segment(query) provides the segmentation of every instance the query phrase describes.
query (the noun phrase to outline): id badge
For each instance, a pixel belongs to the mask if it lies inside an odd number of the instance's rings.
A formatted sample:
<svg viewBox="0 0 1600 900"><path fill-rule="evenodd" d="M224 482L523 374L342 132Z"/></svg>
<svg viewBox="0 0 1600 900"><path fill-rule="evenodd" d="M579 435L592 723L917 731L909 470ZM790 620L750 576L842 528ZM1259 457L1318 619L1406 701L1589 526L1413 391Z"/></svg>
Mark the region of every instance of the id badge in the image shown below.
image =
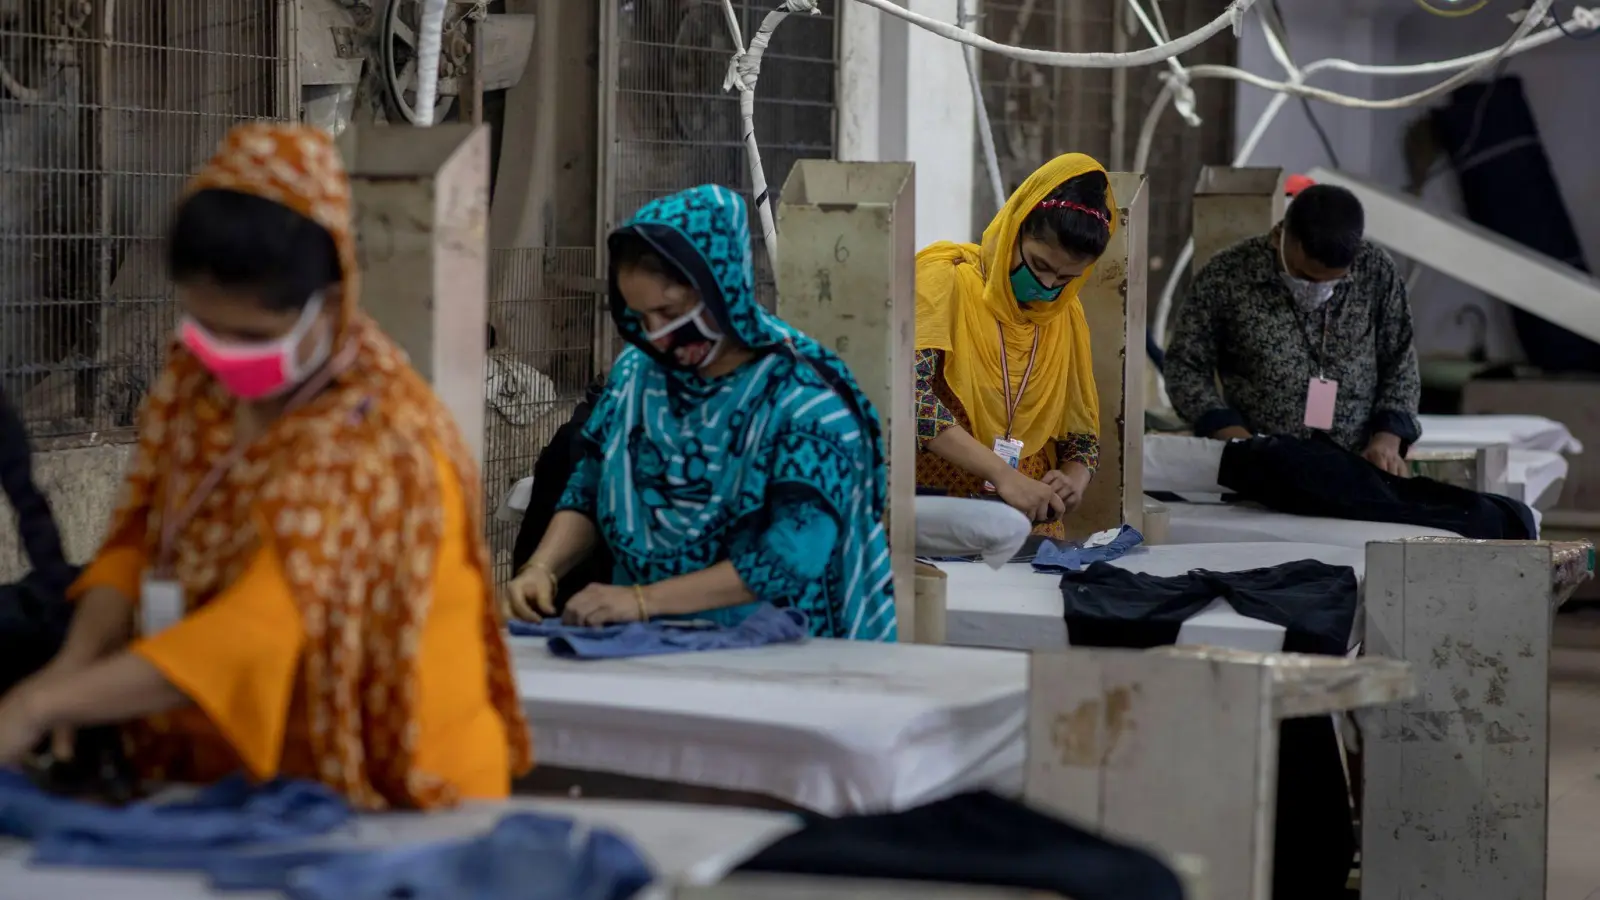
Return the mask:
<svg viewBox="0 0 1600 900"><path fill-rule="evenodd" d="M148 574L143 579L140 598L141 636L151 637L167 629L182 619L184 612L184 599L182 586L178 582L157 578Z"/></svg>
<svg viewBox="0 0 1600 900"><path fill-rule="evenodd" d="M1022 442L1013 438L995 437L992 451L1013 469L1019 468L1022 451L1024 446ZM984 485L984 490L992 493L997 490L993 484L986 481Z"/></svg>
<svg viewBox="0 0 1600 900"><path fill-rule="evenodd" d="M1326 431L1332 429L1338 388L1338 382L1314 376L1309 383L1305 411L1304 424L1309 428Z"/></svg>

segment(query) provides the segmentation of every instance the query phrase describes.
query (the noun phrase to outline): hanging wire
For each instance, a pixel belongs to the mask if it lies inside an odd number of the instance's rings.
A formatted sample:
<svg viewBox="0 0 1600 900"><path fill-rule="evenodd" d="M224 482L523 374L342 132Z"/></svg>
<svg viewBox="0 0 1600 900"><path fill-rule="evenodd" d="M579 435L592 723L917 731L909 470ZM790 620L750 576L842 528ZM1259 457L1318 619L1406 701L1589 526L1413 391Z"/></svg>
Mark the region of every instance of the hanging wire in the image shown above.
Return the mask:
<svg viewBox="0 0 1600 900"><path fill-rule="evenodd" d="M1480 0L1461 9L1444 9L1434 6L1427 0L1415 0L1416 4L1425 11L1433 15L1445 18L1461 18L1475 13L1488 6L1489 0Z"/></svg>

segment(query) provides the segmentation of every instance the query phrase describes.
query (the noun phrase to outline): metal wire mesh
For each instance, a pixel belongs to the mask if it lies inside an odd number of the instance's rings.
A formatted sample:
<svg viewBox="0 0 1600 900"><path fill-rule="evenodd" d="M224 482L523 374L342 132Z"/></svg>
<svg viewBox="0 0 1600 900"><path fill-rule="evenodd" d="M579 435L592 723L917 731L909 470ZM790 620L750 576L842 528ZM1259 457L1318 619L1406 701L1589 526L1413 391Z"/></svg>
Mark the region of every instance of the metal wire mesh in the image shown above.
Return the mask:
<svg viewBox="0 0 1600 900"><path fill-rule="evenodd" d="M1193 129L1169 108L1157 129L1148 164L1150 198L1149 217L1150 302L1154 303L1184 242L1191 236L1193 192L1202 166L1228 163L1232 155L1236 83L1217 79L1198 79L1193 84L1201 126ZM1165 67L1148 67L1130 71L1127 122L1130 160L1144 116L1162 86L1158 77ZM1226 8L1226 0L1167 0L1161 6L1172 36L1184 35L1211 21ZM1234 65L1237 43L1226 33L1207 41L1181 58L1188 65ZM1132 46L1148 46L1147 37ZM1188 283L1186 272L1179 291Z"/></svg>
<svg viewBox="0 0 1600 900"><path fill-rule="evenodd" d="M1011 191L1042 162L1062 152L1085 152L1114 168L1113 149L1120 146L1130 166L1142 118L1158 91L1164 65L1125 70L1126 88L1119 113L1114 70L1065 69L1036 66L989 54L982 56L980 78L995 137L1004 187ZM1231 82L1201 80L1194 84L1202 127L1193 130L1169 110L1156 137L1147 168L1149 199L1149 251L1156 292L1189 232L1192 193L1201 165L1227 163L1232 133L1233 95ZM1119 26L1123 0L984 0L980 29L985 36L1010 44L1073 52L1105 51L1113 48L1113 29ZM1226 7L1226 0L1158 0L1172 35L1184 34L1210 21ZM1182 57L1186 64L1232 64L1235 41L1218 36ZM980 153L974 222L986 223L996 210ZM1142 30L1129 38L1129 48L1149 46Z"/></svg>
<svg viewBox="0 0 1600 900"><path fill-rule="evenodd" d="M184 179L212 150L229 125L244 119L281 117L289 105L282 84L286 0L264 3L247 0L21 0L0 6L0 383L15 400L36 436L44 438L83 436L129 426L163 353L174 309L161 264L160 238L171 203Z"/></svg>
<svg viewBox="0 0 1600 900"><path fill-rule="evenodd" d="M602 301L595 277L596 251L591 247L494 250L490 257L490 284L494 286L487 313L494 337L486 380L486 426L484 464L485 499L491 510L496 509L518 481L531 475L535 461L559 427L567 421L593 374L592 344L595 306ZM488 529L497 582L510 578L510 557L521 515L502 519L490 516Z"/></svg>
<svg viewBox="0 0 1600 900"><path fill-rule="evenodd" d="M980 54L980 82L993 129L1004 189L1012 191L1043 162L1063 152L1083 152L1110 164L1113 126L1114 90L1111 70L1050 68L990 54ZM1105 50L1111 47L1114 10L1122 5L1120 0L984 0L979 29L985 37L1011 45L1063 51ZM989 183L981 153L977 161L980 177L974 192L975 222L986 224L998 207L986 187Z"/></svg>
<svg viewBox="0 0 1600 900"><path fill-rule="evenodd" d="M736 93L721 90L733 50L720 0L616 0L621 3L618 37L616 207L611 213L620 220L651 199L700 184L715 183L750 193ZM765 54L757 92L755 124L773 204L796 159L831 157L833 153L837 56L835 1L822 3L822 15L792 15L782 22ZM733 0L746 42L776 5L767 0ZM769 308L776 294L765 253L756 252L758 293Z"/></svg>

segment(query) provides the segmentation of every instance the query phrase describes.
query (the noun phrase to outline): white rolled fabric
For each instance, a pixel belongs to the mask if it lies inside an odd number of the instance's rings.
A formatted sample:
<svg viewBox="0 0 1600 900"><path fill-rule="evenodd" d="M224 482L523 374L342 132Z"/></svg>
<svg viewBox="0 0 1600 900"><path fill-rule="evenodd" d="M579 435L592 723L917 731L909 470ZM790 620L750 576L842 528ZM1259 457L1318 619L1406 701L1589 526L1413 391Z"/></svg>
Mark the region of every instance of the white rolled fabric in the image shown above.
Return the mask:
<svg viewBox="0 0 1600 900"><path fill-rule="evenodd" d="M1143 490L1185 494L1221 494L1227 491L1217 483L1222 454L1227 442L1207 438L1170 435L1146 434L1144 438L1143 461Z"/></svg>

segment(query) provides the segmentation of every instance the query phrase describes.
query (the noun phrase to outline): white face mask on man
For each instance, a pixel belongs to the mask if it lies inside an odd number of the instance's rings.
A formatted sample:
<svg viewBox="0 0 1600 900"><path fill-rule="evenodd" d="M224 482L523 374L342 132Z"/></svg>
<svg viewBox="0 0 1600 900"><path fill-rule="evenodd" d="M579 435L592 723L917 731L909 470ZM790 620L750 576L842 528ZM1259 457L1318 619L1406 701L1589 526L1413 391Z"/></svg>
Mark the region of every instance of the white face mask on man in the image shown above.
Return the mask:
<svg viewBox="0 0 1600 900"><path fill-rule="evenodd" d="M1297 308L1305 312L1315 311L1327 303L1332 297L1338 281L1317 282L1290 275L1284 250L1285 237L1280 233L1278 244L1282 278L1292 297Z"/></svg>

